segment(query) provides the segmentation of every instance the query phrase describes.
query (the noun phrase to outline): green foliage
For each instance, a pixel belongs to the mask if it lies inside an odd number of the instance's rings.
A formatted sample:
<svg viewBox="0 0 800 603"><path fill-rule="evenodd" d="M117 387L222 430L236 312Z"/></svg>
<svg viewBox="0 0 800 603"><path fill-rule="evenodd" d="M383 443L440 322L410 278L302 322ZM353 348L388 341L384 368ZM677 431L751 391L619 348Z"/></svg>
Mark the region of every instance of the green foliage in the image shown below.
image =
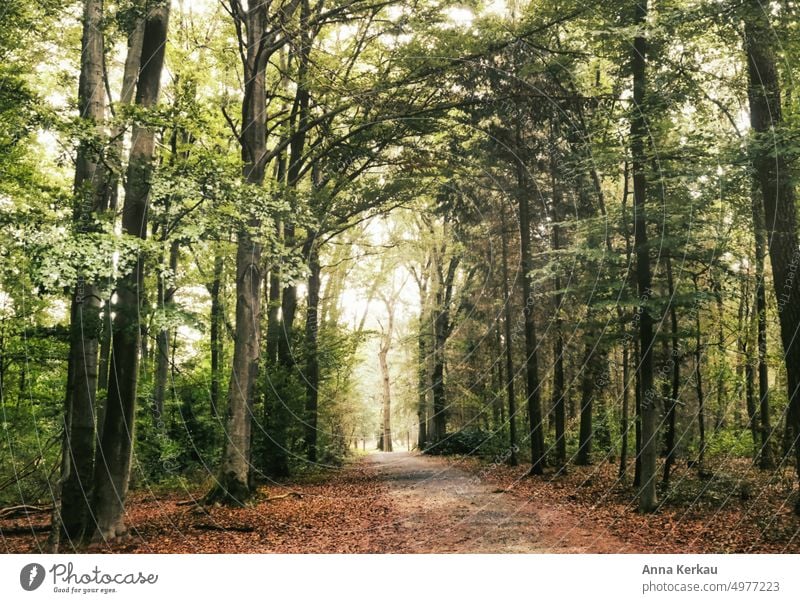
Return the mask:
<svg viewBox="0 0 800 603"><path fill-rule="evenodd" d="M460 431L448 434L439 442L427 444L424 450L426 454L449 456L450 455L458 455L477 456L483 458L493 458L508 452L508 442L500 433L481 429L465 429Z"/></svg>

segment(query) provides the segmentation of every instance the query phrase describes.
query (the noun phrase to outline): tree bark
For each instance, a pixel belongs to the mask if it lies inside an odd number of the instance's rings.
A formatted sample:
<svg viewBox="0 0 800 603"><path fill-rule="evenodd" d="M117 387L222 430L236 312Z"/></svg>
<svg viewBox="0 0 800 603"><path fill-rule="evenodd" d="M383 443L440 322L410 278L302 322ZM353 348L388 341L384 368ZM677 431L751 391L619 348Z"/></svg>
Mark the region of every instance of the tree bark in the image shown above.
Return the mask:
<svg viewBox="0 0 800 603"><path fill-rule="evenodd" d="M703 476L705 473L704 463L705 459L706 439L705 432L705 398L702 380L702 368L701 363L702 355L701 324L699 311L695 313L695 324L696 336L694 354L695 384L698 408L698 413L697 417L699 434L698 455L696 462L697 469L699 475ZM698 292L697 280L695 276L694 283L695 293Z"/></svg>
<svg viewBox="0 0 800 603"><path fill-rule="evenodd" d="M67 391L66 395L62 474L60 480L60 513L61 535L73 542L83 539L91 511L89 505L94 459L98 340L101 329L101 300L98 286L80 276L72 295L70 317L70 342ZM99 0L86 0L84 4L81 65L78 102L80 115L97 136L101 136L105 113L103 86L103 3ZM104 171L88 138L78 147L74 185L75 203L73 217L76 233L96 231L95 220L102 208L102 189Z"/></svg>
<svg viewBox="0 0 800 603"><path fill-rule="evenodd" d="M237 234L236 271L236 316L232 371L229 386L224 447L216 485L206 496L206 500L241 505L250 495L250 462L251 422L255 381L257 376L260 351L260 338L262 246L254 234L260 225L259 218L251 217ZM263 3L250 4L246 14L234 17L241 20L246 32L246 55L244 60L245 88L242 106L242 123L246 124L241 137L243 177L247 183L256 186L263 184L264 176L263 156L266 150L266 70L267 54L262 47L266 44L267 8Z"/></svg>
<svg viewBox="0 0 800 603"><path fill-rule="evenodd" d="M666 440L666 457L664 467L663 480L664 484L668 484L670 479L672 467L674 463L676 452L676 424L678 400L680 389L680 352L678 330L678 321L674 298L675 294L675 288L671 258L667 255L666 266L668 285L670 325L671 331L671 347L668 360L671 376L671 388L669 392L669 398L666 402L667 425Z"/></svg>
<svg viewBox="0 0 800 603"><path fill-rule="evenodd" d="M518 159L517 166L517 180L519 200L520 256L520 266L522 273L522 283L525 347L526 398L528 409L529 430L531 449L531 464L530 475L540 475L544 473L545 454L540 385L538 370L538 347L535 320L533 309L533 285L531 273L533 268L531 253L529 204L527 180L523 163ZM517 131L517 148L521 149L520 131Z"/></svg>
<svg viewBox="0 0 800 603"><path fill-rule="evenodd" d="M641 422L641 449L636 452L641 460L639 507L640 512L653 512L657 506L656 487L656 465L658 450L656 393L654 389L653 358L654 330L649 305L652 294L652 280L647 230L646 209L647 187L645 141L648 134L644 107L647 86L646 61L647 44L644 36L640 34L634 38L631 66L633 81L633 115L631 119L631 149L634 199L634 230L637 288L640 301L639 312L639 336L641 357L638 370L640 376L641 398L640 406ZM639 28L645 28L647 18L647 0L640 0L635 5L634 25Z"/></svg>
<svg viewBox="0 0 800 603"><path fill-rule="evenodd" d="M761 190L769 252L772 268L774 288L777 301L781 336L787 373L788 398L787 425L795 446L795 470L800 481L800 447L797 443L800 433L800 343L796 334L800 321L800 278L797 274L800 257L798 242L794 184L791 178L788 153L775 139L775 133L782 125L781 93L777 66L775 34L769 22L769 12L756 0L747 3L748 12L745 19L745 46L749 79L748 92L751 126L756 135L756 142L752 150L752 161ZM796 513L800 514L800 498L795 506Z"/></svg>
<svg viewBox="0 0 800 603"><path fill-rule="evenodd" d="M143 257L140 253L132 270L118 281L116 310L113 322L113 338L108 398L100 447L103 462L95 465L95 485L93 505L97 528L96 537L106 540L122 535L126 532L123 516L130 472L133 443L141 335L139 320L141 298L144 284ZM147 210L155 146L155 131L149 127L137 124L133 128L122 219L122 232L143 240L147 237ZM153 107L158 101L169 19L169 7L165 5L152 10L146 19L142 50L142 67L136 91L136 105L146 109Z"/></svg>
<svg viewBox="0 0 800 603"><path fill-rule="evenodd" d="M753 186L752 211L753 215L755 252L755 299L758 393L758 407L760 438L760 444L759 467L764 470L774 469L775 461L772 454L771 435L772 431L770 413L769 387L768 383L769 371L766 359L767 349L767 326L764 266L765 262L766 246L763 209L757 190L758 185L754 179Z"/></svg>
<svg viewBox="0 0 800 603"><path fill-rule="evenodd" d="M581 381L581 395L579 441L575 464L581 466L591 465L591 459L593 428L593 403L597 377L595 368L596 362L593 338L591 333L587 333L589 341L587 342L584 354Z"/></svg>
<svg viewBox="0 0 800 603"><path fill-rule="evenodd" d="M445 437L448 411L444 378L444 373L446 358L446 344L452 330L450 319L450 309L456 272L461 261L461 256L453 256L449 261L446 274L440 274L436 292L436 303L433 328L434 332L433 343L433 360L432 379L434 442L441 442ZM441 265L436 269L441 271Z"/></svg>
<svg viewBox="0 0 800 603"><path fill-rule="evenodd" d="M210 324L211 374L211 387L210 391L211 413L213 417L218 417L220 412L221 394L221 370L223 347L222 326L224 322L223 307L221 302L222 292L223 264L223 255L219 249L215 249L213 278L210 290L211 296Z"/></svg>
<svg viewBox="0 0 800 603"><path fill-rule="evenodd" d="M622 405L620 423L621 442L620 449L620 460L618 474L619 479L625 479L627 470L628 452L628 438L630 425L629 414L629 392L628 381L630 377L629 372L629 350L628 341L623 338L622 361Z"/></svg>
<svg viewBox="0 0 800 603"><path fill-rule="evenodd" d="M508 464L515 467L518 463L517 453L518 447L518 442L516 426L516 416L517 412L514 383L515 376L513 358L512 318L511 297L509 286L508 261L508 235L505 206L503 204L500 209L501 225L501 239L502 269L501 276L503 283L504 315L504 340L506 389L508 409L509 435L509 451ZM563 411L563 398L561 402Z"/></svg>
<svg viewBox="0 0 800 603"><path fill-rule="evenodd" d="M387 358L392 343L395 315L395 309L396 297L384 298L388 317L386 329L382 333L378 357L382 383L382 419L381 442L381 450L385 452L392 452L391 407L391 395L390 376Z"/></svg>
<svg viewBox="0 0 800 603"><path fill-rule="evenodd" d="M310 249L308 256L309 273L308 282L308 296L305 333L308 352L306 367L306 407L306 423L305 427L307 459L311 462L316 462L318 440L317 433L317 412L319 388L318 333L319 313L319 304L321 280L321 271L318 244L314 241L315 233L311 232L308 236L311 240Z"/></svg>

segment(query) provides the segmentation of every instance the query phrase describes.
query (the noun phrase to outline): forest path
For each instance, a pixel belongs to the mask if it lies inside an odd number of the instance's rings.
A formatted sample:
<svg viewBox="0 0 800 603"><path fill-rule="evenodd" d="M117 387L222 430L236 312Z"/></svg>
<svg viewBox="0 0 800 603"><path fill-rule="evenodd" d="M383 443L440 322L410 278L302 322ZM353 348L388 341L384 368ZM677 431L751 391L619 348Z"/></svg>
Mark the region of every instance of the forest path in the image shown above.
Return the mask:
<svg viewBox="0 0 800 603"><path fill-rule="evenodd" d="M410 548L404 553L611 553L624 549L624 544L610 536L587 520L545 500L526 499L498 490L496 486L478 475L459 468L445 457L434 457L405 452L376 452L366 457L364 462L389 489L388 495L394 511L399 518L401 530L414 536L405 540Z"/></svg>

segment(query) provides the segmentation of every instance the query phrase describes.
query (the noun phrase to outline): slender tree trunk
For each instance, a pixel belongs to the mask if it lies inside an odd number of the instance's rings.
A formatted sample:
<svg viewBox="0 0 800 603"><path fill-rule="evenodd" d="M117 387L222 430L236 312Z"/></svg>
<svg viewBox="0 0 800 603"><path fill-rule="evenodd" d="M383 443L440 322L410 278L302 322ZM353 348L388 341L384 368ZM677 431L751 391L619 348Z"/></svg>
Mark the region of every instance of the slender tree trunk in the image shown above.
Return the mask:
<svg viewBox="0 0 800 603"><path fill-rule="evenodd" d="M87 282L81 275L72 294L70 318L70 345L65 414L64 461L60 481L60 518L62 535L72 542L82 539L91 511L89 505L94 459L98 340L101 329L101 305L100 292L96 283ZM102 78L104 44L103 37L103 2L99 0L84 0L81 66L79 86L79 114L101 136L105 116L105 105ZM102 189L105 173L90 142L82 142L78 147L74 185L75 206L72 216L77 234L87 233L95 229L94 222L103 205ZM54 549L59 539L55 538Z"/></svg>
<svg viewBox="0 0 800 603"><path fill-rule="evenodd" d="M646 73L646 38L640 34L634 38L631 66L633 77L633 115L631 119L631 148L634 198L634 236L635 240L637 288L641 304L639 308L639 333L641 357L639 367L641 392L641 449L637 452L641 459L641 478L639 497L639 511L652 512L657 506L656 487L656 466L658 451L656 393L654 389L653 358L654 330L648 302L652 295L652 280L647 231L646 208L647 187L645 143L648 134L644 111L647 84ZM647 0L639 0L635 5L635 26L645 28L647 16Z"/></svg>
<svg viewBox="0 0 800 603"><path fill-rule="evenodd" d="M418 429L418 450L424 451L428 440L427 427L427 393L429 389L429 383L427 366L428 362L427 358L428 350L425 325L424 290L421 289L420 293L421 303L418 338L418 373L417 386L418 402L417 407Z"/></svg>
<svg viewBox="0 0 800 603"><path fill-rule="evenodd" d="M743 390L744 404L747 415L747 422L753 441L753 461L758 462L760 451L760 435L758 409L755 399L754 366L752 353L753 325L757 320L756 314L751 312L749 284L750 274L749 270L741 275L741 282L739 312L739 324L737 340L737 344L740 360L737 371L740 382L740 391Z"/></svg>
<svg viewBox="0 0 800 603"><path fill-rule="evenodd" d="M439 309L435 318L432 381L433 412L434 442L441 442L446 435L447 410L446 395L444 384L444 367L445 359L444 348L446 338L440 324L444 322L444 311Z"/></svg>
<svg viewBox="0 0 800 603"><path fill-rule="evenodd" d="M669 398L666 402L667 423L666 442L666 456L663 477L664 484L668 484L670 479L672 467L674 463L676 452L676 424L678 400L680 389L680 352L678 330L678 321L674 298L675 294L675 288L671 258L667 255L666 264L668 287L668 292L670 300L669 308L671 335L671 347L668 362L670 366L671 380L671 389L669 393Z"/></svg>
<svg viewBox="0 0 800 603"><path fill-rule="evenodd" d="M736 403L734 413L734 427L738 430L743 427L741 408L744 408L748 418L747 423L752 433L754 446L757 446L757 430L753 418L754 406L752 399L747 398L745 375L745 367L748 363L748 341L751 329L746 326L750 324L749 293L749 270L739 275L740 287L738 298L736 339L737 351L736 374Z"/></svg>
<svg viewBox="0 0 800 603"><path fill-rule="evenodd" d="M318 244L314 241L315 233L310 232L309 237L311 241L308 257L308 263L310 271L308 279L308 296L306 322L306 339L308 351L308 356L306 364L306 424L305 428L307 457L310 462L317 462L317 415L319 380L318 340L319 306L321 279L321 271Z"/></svg>
<svg viewBox="0 0 800 603"><path fill-rule="evenodd" d="M633 359L635 368L634 375L635 386L634 389L635 394L634 399L634 410L635 414L634 419L634 440L636 453L635 458L633 487L639 487L641 483L641 454L640 456L642 438L641 421L641 387L639 366L641 357L639 345L639 337L634 338L634 350Z"/></svg>
<svg viewBox="0 0 800 603"><path fill-rule="evenodd" d="M800 322L800 278L797 274L797 268L800 264L794 184L789 170L790 160L782 142L776 143L775 132L780 130L782 123L781 95L775 48L777 44L774 31L769 22L769 13L760 1L752 0L746 4L748 13L745 19L745 49L747 56L749 82L748 91L751 126L758 138L752 152L754 169L761 189L769 253L771 262L786 369L788 392L787 429L795 446L795 469L800 480L800 446L796 443L800 435L800 343L797 336L797 329ZM794 509L800 515L800 498Z"/></svg>
<svg viewBox="0 0 800 603"><path fill-rule="evenodd" d="M775 462L772 454L771 435L772 430L770 416L769 386L768 382L769 376L766 358L767 350L767 326L764 266L765 262L766 246L763 209L758 193L758 186L754 179L752 205L754 229L755 253L755 301L757 358L760 442L759 467L764 470L774 469Z"/></svg>
<svg viewBox="0 0 800 603"><path fill-rule="evenodd" d="M563 358L564 352L562 308L563 296L560 292L562 286L560 276L556 275L554 282L555 293L553 302L556 315L555 321L554 346L553 352L554 356L552 403L555 417L555 439L556 465L560 473L566 472L566 442L565 389L564 366ZM560 226L556 223L553 227L553 250L561 249L560 232ZM555 220L560 219L557 214Z"/></svg>
<svg viewBox="0 0 800 603"><path fill-rule="evenodd" d="M391 407L391 397L390 376L387 358L391 347L393 335L395 314L395 307L396 299L392 297L384 300L386 305L388 319L387 326L382 334L378 357L381 374L382 384L382 413L381 450L385 452L392 452Z"/></svg>
<svg viewBox="0 0 800 603"><path fill-rule="evenodd" d="M110 364L111 344L112 317L111 312L111 305L110 300L103 304L102 319L102 327L100 343L100 353L98 379L98 388L105 391L108 387L109 368ZM98 412L98 419L100 419L99 414Z"/></svg>
<svg viewBox="0 0 800 603"><path fill-rule="evenodd" d="M623 331L623 395L621 435L622 435L619 475L620 479L624 479L627 468L628 446L628 439L630 428L629 416L630 370L630 344L633 337L626 332L624 311L618 306L617 311L621 327ZM625 161L623 171L622 216L622 229L625 241L626 261L626 266L631 266L632 248L628 216L629 180L629 163ZM636 375L635 384L635 415L634 420L635 426L636 466L634 484L638 486L639 472L638 452L640 448L639 430L638 371L634 370ZM638 363L638 356L636 344L634 344L634 361Z"/></svg>
<svg viewBox="0 0 800 603"><path fill-rule="evenodd" d="M240 505L250 496L250 460L251 426L254 390L260 353L261 267L262 246L254 234L260 225L260 220L253 216L237 234L236 271L236 316L232 371L229 386L224 446L216 484L206 497L207 501L218 501ZM243 177L249 184L260 186L264 179L263 157L266 149L266 99L265 76L267 56L262 47L266 42L267 6L257 2L249 7L242 21L246 30L245 91L242 107L242 123L247 125L241 138L243 169Z"/></svg>
<svg viewBox="0 0 800 603"><path fill-rule="evenodd" d="M517 412L514 383L515 372L513 358L512 318L511 297L509 286L508 261L508 225L507 227L505 204L500 207L501 227L501 235L502 245L501 249L502 259L502 271L501 276L503 283L504 315L504 344L506 375L506 388L508 409L509 435L509 451L508 464L515 467L518 463L517 453L518 447L516 424L516 416ZM563 410L563 398L562 400L562 412Z"/></svg>
<svg viewBox="0 0 800 603"><path fill-rule="evenodd" d="M717 400L714 427L714 433L725 428L727 423L726 419L728 403L727 382L727 360L724 327L724 305L722 296L721 285L718 278L714 278L712 287L714 292L716 309L717 309L717 319L716 323L717 329L717 351L719 360L716 373L716 396Z"/></svg>
<svg viewBox="0 0 800 603"><path fill-rule="evenodd" d="M218 417L220 412L221 396L221 370L223 347L222 327L224 322L223 307L221 302L222 292L223 264L223 255L219 249L215 249L213 278L210 290L211 295L210 338L211 360L211 389L210 393L211 403L211 412L213 417Z"/></svg>
<svg viewBox="0 0 800 603"><path fill-rule="evenodd" d="M119 280L117 290L117 303L113 326L113 338L108 398L100 447L103 463L96 464L93 503L98 537L104 540L125 534L123 515L131 467L141 334L139 321L140 303L144 285L143 258L140 253L132 271ZM155 131L147 126L135 125L133 129L122 221L123 232L143 240L147 237L147 210L155 146ZM169 7L165 5L152 10L146 20L142 50L142 67L136 93L136 105L146 109L153 107L158 101L168 27Z"/></svg>
<svg viewBox="0 0 800 603"><path fill-rule="evenodd" d="M702 368L701 363L702 355L701 328L700 313L696 312L695 324L696 336L694 354L695 384L698 408L698 425L699 433L698 456L696 463L699 475L704 475L705 471L704 467L706 443L705 426L705 398L702 381ZM697 293L697 282L695 278L695 290Z"/></svg>
<svg viewBox="0 0 800 603"><path fill-rule="evenodd" d="M436 294L436 303L434 321L432 385L433 409L434 441L439 442L445 439L448 408L446 400L446 392L444 378L447 340L451 332L450 311L454 282L457 270L461 260L460 256L453 256L449 262L446 276L440 280Z"/></svg>
<svg viewBox="0 0 800 603"><path fill-rule="evenodd" d="M133 101L140 70L145 18L139 17L128 37L128 46L123 73L122 88L118 104L121 107L130 105ZM104 185L104 204L112 214L116 213L118 205L119 182L122 170L122 159L124 148L124 125L120 124L112 132L106 158L106 165L110 165ZM107 390L113 326L111 300L108 300L104 305L103 329L101 339L99 386L100 390ZM98 413L98 424L102 425L104 413L102 408Z"/></svg>
<svg viewBox="0 0 800 603"><path fill-rule="evenodd" d="M629 392L628 381L630 377L629 372L629 349L627 340L623 339L622 360L622 404L620 424L621 441L620 450L620 459L618 475L619 479L625 479L627 470L628 452L628 438L630 425L629 416Z"/></svg>
<svg viewBox="0 0 800 603"><path fill-rule="evenodd" d="M533 285L531 273L533 268L530 237L530 223L527 179L524 166L520 159L517 163L517 178L519 201L520 249L522 284L525 342L525 357L526 391L531 449L531 465L530 474L539 475L544 474L545 454L540 385L538 370L538 347L534 312ZM517 135L517 148L521 148L520 134L518 130Z"/></svg>
<svg viewBox="0 0 800 603"><path fill-rule="evenodd" d="M593 356L595 352L592 348L594 344L592 334L587 332L588 340L584 354L581 381L581 401L580 414L579 445L575 461L576 465L583 466L591 464L591 456L593 427L592 423L593 403L596 377L594 369L595 360Z"/></svg>

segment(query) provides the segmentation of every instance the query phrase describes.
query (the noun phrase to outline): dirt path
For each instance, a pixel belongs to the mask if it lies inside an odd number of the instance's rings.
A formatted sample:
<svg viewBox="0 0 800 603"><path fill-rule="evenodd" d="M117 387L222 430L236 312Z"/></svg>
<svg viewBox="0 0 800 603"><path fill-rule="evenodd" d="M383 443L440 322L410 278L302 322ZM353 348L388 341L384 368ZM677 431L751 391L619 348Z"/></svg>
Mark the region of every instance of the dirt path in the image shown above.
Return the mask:
<svg viewBox="0 0 800 603"><path fill-rule="evenodd" d="M598 538L603 532L562 507L555 506L544 500L527 500L501 491L478 476L456 467L447 459L402 452L372 454L363 461L389 489L389 501L400 522L399 530L415 537L404 539L410 548L403 552L457 553L587 553L616 552L624 548L623 544L609 536Z"/></svg>

